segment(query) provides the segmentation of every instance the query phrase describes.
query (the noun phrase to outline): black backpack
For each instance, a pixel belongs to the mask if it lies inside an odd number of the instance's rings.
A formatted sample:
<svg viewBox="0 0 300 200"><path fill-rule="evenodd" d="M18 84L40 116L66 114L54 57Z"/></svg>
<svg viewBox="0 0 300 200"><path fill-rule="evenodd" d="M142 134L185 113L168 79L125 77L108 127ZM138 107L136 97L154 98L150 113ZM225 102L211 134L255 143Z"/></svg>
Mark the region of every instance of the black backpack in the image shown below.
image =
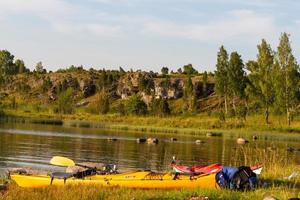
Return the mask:
<svg viewBox="0 0 300 200"><path fill-rule="evenodd" d="M240 167L239 167L237 172L234 175L232 179L231 181L230 179L230 188L232 189L244 191L247 190L254 190L257 185L257 178L256 174L252 171L250 167L242 166Z"/></svg>

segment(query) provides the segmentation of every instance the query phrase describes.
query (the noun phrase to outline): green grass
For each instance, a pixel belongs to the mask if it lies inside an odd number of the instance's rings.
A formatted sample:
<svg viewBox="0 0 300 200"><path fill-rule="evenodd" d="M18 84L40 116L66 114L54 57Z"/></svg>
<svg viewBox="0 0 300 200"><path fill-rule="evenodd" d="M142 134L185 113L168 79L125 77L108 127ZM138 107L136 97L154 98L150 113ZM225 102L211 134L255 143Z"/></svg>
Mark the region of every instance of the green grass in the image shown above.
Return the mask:
<svg viewBox="0 0 300 200"><path fill-rule="evenodd" d="M0 199L7 200L30 200L34 199L49 200L56 200L60 199L67 200L100 200L104 199L115 200L126 200L139 199L144 200L148 199L159 200L159 199L166 200L168 199L177 200L187 199L191 197L200 196L206 196L212 199L226 199L230 200L241 199L245 200L262 199L265 194L267 193L272 195L279 199L286 199L294 197L300 197L300 177L290 180L283 179L295 171L299 172L300 168L292 161L286 159L284 150L274 148L267 150L245 147L240 148L236 149L235 155L231 161L233 165L252 165L255 163L260 163L264 165L264 169L259 178L260 182L259 186L255 191L239 192L227 190L207 189L197 189L167 190L146 190L138 189L116 188L103 188L95 185L83 186L74 186L56 187L52 186L44 189L27 189L21 188L12 183L9 185L9 189L1 194L0 195Z"/></svg>
<svg viewBox="0 0 300 200"><path fill-rule="evenodd" d="M103 199L116 200L154 200L180 200L187 199L191 197L206 196L212 199L236 200L241 199L247 200L260 199L267 193L271 194L280 199L287 199L293 197L298 197L299 193L295 190L291 190L287 188L281 187L280 188L274 187L267 189L259 189L253 192L237 192L226 190L201 189L185 190L146 190L136 189L114 188L101 188L93 185L89 186L81 186L51 187L43 189L25 189L18 187L15 185L11 185L8 191L1 196L0 199L7 200L31 200L35 199L40 200L61 200L59 199L68 200L105 200Z"/></svg>
<svg viewBox="0 0 300 200"><path fill-rule="evenodd" d="M216 116L212 115L209 116L205 113L194 115L170 116L166 117L146 116L121 116L117 114L112 114L100 115L88 113L81 109L77 109L75 113L70 115L61 115L53 113L50 108L49 110L37 112L32 109L28 109L29 105L25 110L20 109L16 110L6 109L5 113L12 118L18 118L17 122L26 122L46 124L62 124L71 126L103 128L123 130L140 131L163 133L178 134L178 133L195 135L198 134L202 134L211 131L219 132L217 131L226 132L226 130L233 131L256 131L267 132L271 131L276 132L285 132L300 133L300 119L296 117L295 118L291 126L286 125L285 117L281 116L270 116L270 124L265 124L263 115L254 115L248 116L246 121L242 121L235 118L228 118L225 122L221 122Z"/></svg>

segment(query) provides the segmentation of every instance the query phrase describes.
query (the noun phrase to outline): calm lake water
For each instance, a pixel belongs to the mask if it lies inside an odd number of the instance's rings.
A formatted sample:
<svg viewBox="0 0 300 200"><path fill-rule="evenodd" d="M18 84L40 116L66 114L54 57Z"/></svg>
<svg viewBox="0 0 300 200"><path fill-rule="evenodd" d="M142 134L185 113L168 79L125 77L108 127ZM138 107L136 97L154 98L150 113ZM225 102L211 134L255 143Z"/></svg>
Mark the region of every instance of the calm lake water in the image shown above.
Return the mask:
<svg viewBox="0 0 300 200"><path fill-rule="evenodd" d="M131 132L85 128L69 127L53 125L27 124L17 123L2 123L0 126L0 168L23 167L30 167L38 169L55 169L49 163L50 158L57 155L69 157L77 162L87 161L96 162L105 162L118 165L119 169L124 170L137 169L168 170L173 154L180 160L183 165L220 163L226 165L230 164L237 148L241 148L236 143L236 137L243 135L240 133L224 134L220 137L192 136L175 136L179 140L175 142L170 142L171 135L161 134L155 134L139 132ZM260 148L277 147L284 149L288 147L292 147L300 150L300 135L276 134L261 134L258 141L252 141L252 135L258 134L254 132L244 136L250 140L249 147L256 147ZM136 139L142 137L157 137L160 143L156 145L151 145L144 143L137 143ZM286 151L286 156L300 164L300 151L291 153ZM195 144L196 138L206 142L203 144ZM117 141L108 141L107 138L117 138Z"/></svg>

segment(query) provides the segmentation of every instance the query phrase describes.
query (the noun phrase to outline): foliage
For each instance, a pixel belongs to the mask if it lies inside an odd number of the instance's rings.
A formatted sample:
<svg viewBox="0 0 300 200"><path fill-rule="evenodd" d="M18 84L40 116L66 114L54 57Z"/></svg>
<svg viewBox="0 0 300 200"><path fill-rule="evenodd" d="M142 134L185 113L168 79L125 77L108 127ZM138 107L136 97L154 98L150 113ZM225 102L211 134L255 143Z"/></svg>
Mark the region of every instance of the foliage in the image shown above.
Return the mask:
<svg viewBox="0 0 300 200"><path fill-rule="evenodd" d="M289 37L285 32L281 36L276 56L275 73L275 77L276 77L274 81L276 86L275 89L275 104L278 110L279 110L287 114L287 121L289 125L291 122L291 114L294 110L297 102L298 102L297 95L298 90L299 77L298 72L299 68L293 55L289 39Z"/></svg>
<svg viewBox="0 0 300 200"><path fill-rule="evenodd" d="M224 96L225 102L224 106L225 112L226 115L227 113L227 100L229 87L228 78L228 66L229 68L228 54L224 47L225 46L221 46L218 53L217 57L217 61L215 75L215 90L216 94L222 97L223 96Z"/></svg>
<svg viewBox="0 0 300 200"><path fill-rule="evenodd" d="M42 89L43 92L47 92L52 86L52 83L48 75L47 78L46 76L43 80Z"/></svg>
<svg viewBox="0 0 300 200"><path fill-rule="evenodd" d="M98 72L100 72L100 75L97 74L98 78L98 80L96 84L97 88L98 91L101 92L103 90L109 91L113 89L114 89L115 86L121 75L119 71L109 71L104 69Z"/></svg>
<svg viewBox="0 0 300 200"><path fill-rule="evenodd" d="M139 91L144 92L148 95L151 93L151 88L153 88L153 80L145 77L146 76L142 75L140 77L139 75L138 81L139 87Z"/></svg>
<svg viewBox="0 0 300 200"><path fill-rule="evenodd" d="M246 78L244 68L244 64L242 60L240 55L236 52L232 52L230 56L230 58L228 68L228 93L232 100L233 111L235 112L234 114L235 116L237 111L236 106L236 102L237 98L241 98L244 97L244 92L246 85Z"/></svg>
<svg viewBox="0 0 300 200"><path fill-rule="evenodd" d="M183 68L183 73L189 75L198 74L198 71L197 70L193 68L192 64L186 64L188 65L184 65Z"/></svg>
<svg viewBox="0 0 300 200"><path fill-rule="evenodd" d="M122 116L126 115L126 111L125 106L123 102L119 102L117 106L117 112Z"/></svg>
<svg viewBox="0 0 300 200"><path fill-rule="evenodd" d="M81 66L77 66L77 67L73 65L72 65L70 66L65 69L59 69L56 71L61 73L72 72L79 72L84 71L82 64Z"/></svg>
<svg viewBox="0 0 300 200"><path fill-rule="evenodd" d="M132 114L139 115L143 115L147 114L147 106L143 100L141 100L141 97L139 95L135 94L133 95L132 95L128 101L126 106L129 113Z"/></svg>
<svg viewBox="0 0 300 200"><path fill-rule="evenodd" d="M168 101L166 98L157 98L159 99L154 99L153 103L152 104L152 110L153 114L157 115L161 117L170 115L171 113L171 112Z"/></svg>
<svg viewBox="0 0 300 200"><path fill-rule="evenodd" d="M162 67L161 72L163 75L167 75L169 73L169 69L166 67Z"/></svg>
<svg viewBox="0 0 300 200"><path fill-rule="evenodd" d="M97 112L101 114L107 114L109 112L110 108L110 98L108 92L107 94L104 90L97 95L97 102L96 100L97 107L96 105L97 109Z"/></svg>
<svg viewBox="0 0 300 200"><path fill-rule="evenodd" d="M73 94L73 89L70 87L65 90L66 91L61 91L58 97L57 102L57 106L58 106L56 111L61 114L72 114L74 112L73 103L73 98L72 100Z"/></svg>
<svg viewBox="0 0 300 200"><path fill-rule="evenodd" d="M247 94L251 97L257 99L260 103L265 109L265 119L266 123L269 123L269 110L273 103L274 99L274 90L272 76L274 72L274 57L273 52L269 44L264 40L262 40L261 44L257 46L258 50L257 61L249 61L247 64L247 70L250 72L248 76L249 82L246 89Z"/></svg>
<svg viewBox="0 0 300 200"><path fill-rule="evenodd" d="M17 73L21 73L19 74L23 73L27 73L31 71L25 67L25 64L23 60L17 59L15 62L15 69L16 67L15 72Z"/></svg>
<svg viewBox="0 0 300 200"><path fill-rule="evenodd" d="M5 50L1 50L0 53L0 74L7 75L12 75L17 73L17 72L16 65L15 67L13 60L14 62L14 55L12 55L9 51Z"/></svg>
<svg viewBox="0 0 300 200"><path fill-rule="evenodd" d="M35 69L36 72L41 74L46 73L47 73L46 69L44 69L44 67L41 61L37 63Z"/></svg>

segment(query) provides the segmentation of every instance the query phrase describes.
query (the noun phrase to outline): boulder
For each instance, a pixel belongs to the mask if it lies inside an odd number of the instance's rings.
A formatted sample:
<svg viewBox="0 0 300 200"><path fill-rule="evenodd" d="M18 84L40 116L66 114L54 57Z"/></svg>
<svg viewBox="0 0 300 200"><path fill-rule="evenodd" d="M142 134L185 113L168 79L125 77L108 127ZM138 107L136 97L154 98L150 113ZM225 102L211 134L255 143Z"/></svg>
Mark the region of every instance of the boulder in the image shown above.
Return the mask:
<svg viewBox="0 0 300 200"><path fill-rule="evenodd" d="M197 144L201 144L206 143L204 141L200 140L196 140L195 143Z"/></svg>
<svg viewBox="0 0 300 200"><path fill-rule="evenodd" d="M108 141L117 141L117 138L107 138Z"/></svg>
<svg viewBox="0 0 300 200"><path fill-rule="evenodd" d="M244 138L238 138L237 140L237 144L241 144L242 145L250 142Z"/></svg>
<svg viewBox="0 0 300 200"><path fill-rule="evenodd" d="M148 144L158 144L158 142L159 142L157 138L148 138L147 141Z"/></svg>
<svg viewBox="0 0 300 200"><path fill-rule="evenodd" d="M220 136L223 134L219 133L209 132L205 135L208 137L213 137Z"/></svg>

